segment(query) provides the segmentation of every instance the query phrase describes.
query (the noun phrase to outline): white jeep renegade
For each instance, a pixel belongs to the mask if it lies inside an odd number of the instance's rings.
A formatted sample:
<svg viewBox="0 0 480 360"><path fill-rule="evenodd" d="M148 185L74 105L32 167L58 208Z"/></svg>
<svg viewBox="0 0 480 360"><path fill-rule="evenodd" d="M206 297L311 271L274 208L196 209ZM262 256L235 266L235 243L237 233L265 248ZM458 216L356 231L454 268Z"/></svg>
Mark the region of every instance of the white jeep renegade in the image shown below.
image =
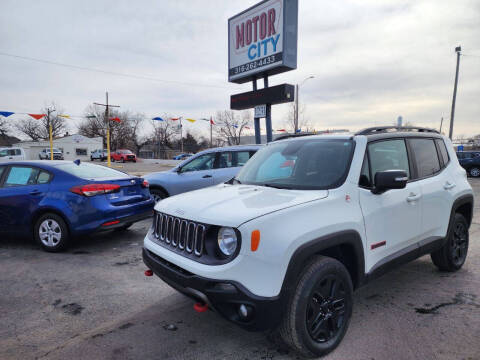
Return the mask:
<svg viewBox="0 0 480 360"><path fill-rule="evenodd" d="M461 268L466 258L469 238L468 230L472 219L473 195L464 170L459 164L450 140L429 129L381 127L366 129L354 135L298 137L270 143L254 155L230 183L182 194L163 200L156 205L153 224L144 241L143 260L150 270L177 290L195 299L197 311L211 308L229 320L249 330L278 329L283 341L305 356L325 355L339 344L347 330L353 307L353 290L394 267L429 253L434 264L442 271L455 271Z"/></svg>

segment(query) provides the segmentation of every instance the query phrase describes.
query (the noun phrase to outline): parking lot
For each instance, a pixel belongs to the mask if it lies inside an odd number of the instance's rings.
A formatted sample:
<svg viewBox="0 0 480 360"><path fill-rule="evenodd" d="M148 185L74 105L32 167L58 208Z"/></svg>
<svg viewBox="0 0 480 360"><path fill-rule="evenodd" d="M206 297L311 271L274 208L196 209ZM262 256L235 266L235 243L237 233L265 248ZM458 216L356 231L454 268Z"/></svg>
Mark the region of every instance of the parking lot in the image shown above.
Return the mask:
<svg viewBox="0 0 480 360"><path fill-rule="evenodd" d="M3 239L0 243L0 359L294 359L298 357L281 346L272 335L246 332L227 322L212 312L200 313L194 312L192 301L175 291L156 277L145 277L141 255L142 241L152 220L143 220L124 232L107 232L80 239L65 253L45 253L27 239ZM355 305L350 327L343 342L327 359L480 359L480 214L477 202L470 232L470 246L466 264L458 273L440 273L432 264L429 255L393 271L355 292ZM170 165L138 163L115 165L126 171L139 175L150 171L168 169ZM480 180L470 179L476 195L480 196Z"/></svg>

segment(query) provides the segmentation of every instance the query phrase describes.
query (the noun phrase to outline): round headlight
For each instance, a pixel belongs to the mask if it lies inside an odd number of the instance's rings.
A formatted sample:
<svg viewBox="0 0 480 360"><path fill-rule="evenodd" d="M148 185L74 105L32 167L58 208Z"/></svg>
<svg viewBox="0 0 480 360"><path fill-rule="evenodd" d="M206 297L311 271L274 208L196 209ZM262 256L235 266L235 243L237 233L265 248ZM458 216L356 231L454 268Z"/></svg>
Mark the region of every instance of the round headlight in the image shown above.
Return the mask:
<svg viewBox="0 0 480 360"><path fill-rule="evenodd" d="M218 245L220 250L224 255L229 256L235 253L237 247L237 243L238 243L236 234L233 228L227 227L223 227L219 229L218 236Z"/></svg>

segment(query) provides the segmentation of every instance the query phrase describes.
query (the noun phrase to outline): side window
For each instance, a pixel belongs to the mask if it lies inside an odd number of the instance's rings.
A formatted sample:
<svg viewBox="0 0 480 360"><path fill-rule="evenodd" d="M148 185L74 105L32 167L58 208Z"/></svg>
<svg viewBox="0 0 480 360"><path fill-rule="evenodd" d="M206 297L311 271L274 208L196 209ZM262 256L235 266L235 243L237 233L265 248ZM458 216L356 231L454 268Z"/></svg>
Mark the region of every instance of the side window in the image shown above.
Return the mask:
<svg viewBox="0 0 480 360"><path fill-rule="evenodd" d="M363 163L359 180L359 185L363 187L371 187L372 183L370 177L370 168L367 153L366 153L364 157L364 159Z"/></svg>
<svg viewBox="0 0 480 360"><path fill-rule="evenodd" d="M7 151L9 156L13 156L17 154L15 154L15 149L10 149Z"/></svg>
<svg viewBox="0 0 480 360"><path fill-rule="evenodd" d="M44 171L40 171L40 172L37 179L37 184L44 184L49 182L50 180L50 174L48 172Z"/></svg>
<svg viewBox="0 0 480 360"><path fill-rule="evenodd" d="M373 183L375 178L375 173L388 170L402 170L406 172L408 177L410 178L409 164L406 146L403 139L394 140L388 140L375 142L368 145L368 152L370 161L371 175L372 176L371 183Z"/></svg>
<svg viewBox="0 0 480 360"><path fill-rule="evenodd" d="M421 178L432 175L440 170L440 165L437 152L434 144L433 139L427 139L413 138L408 140L413 152L415 160L415 164L417 169L417 174L418 178Z"/></svg>
<svg viewBox="0 0 480 360"><path fill-rule="evenodd" d="M4 166L0 166L0 186L1 184L1 179L6 167Z"/></svg>
<svg viewBox="0 0 480 360"><path fill-rule="evenodd" d="M21 155L21 150L19 149L15 149L15 155Z"/></svg>
<svg viewBox="0 0 480 360"><path fill-rule="evenodd" d="M17 186L28 185L32 185L36 184L38 174L40 170L36 168L26 167L12 166L8 174L7 178L5 182L5 187Z"/></svg>
<svg viewBox="0 0 480 360"><path fill-rule="evenodd" d="M236 166L238 166L239 167L244 165L249 159L251 157L250 152L246 151L241 151L236 153L237 155L237 162Z"/></svg>
<svg viewBox="0 0 480 360"><path fill-rule="evenodd" d="M0 157L6 157L7 155L7 150L1 150L0 153Z"/></svg>
<svg viewBox="0 0 480 360"><path fill-rule="evenodd" d="M79 156L86 156L87 154L87 149L83 148L78 148L74 149L76 150L76 155Z"/></svg>
<svg viewBox="0 0 480 360"><path fill-rule="evenodd" d="M208 153L195 158L183 166L181 172L199 171L202 170L209 170L213 168L213 166L215 158L215 153Z"/></svg>
<svg viewBox="0 0 480 360"><path fill-rule="evenodd" d="M443 140L439 139L437 139L435 140L439 149L441 156L442 157L444 166L445 166L448 164L449 160L448 152L445 144Z"/></svg>
<svg viewBox="0 0 480 360"><path fill-rule="evenodd" d="M234 166L233 155L233 153L231 152L222 152L219 154L219 158L217 168L229 168Z"/></svg>

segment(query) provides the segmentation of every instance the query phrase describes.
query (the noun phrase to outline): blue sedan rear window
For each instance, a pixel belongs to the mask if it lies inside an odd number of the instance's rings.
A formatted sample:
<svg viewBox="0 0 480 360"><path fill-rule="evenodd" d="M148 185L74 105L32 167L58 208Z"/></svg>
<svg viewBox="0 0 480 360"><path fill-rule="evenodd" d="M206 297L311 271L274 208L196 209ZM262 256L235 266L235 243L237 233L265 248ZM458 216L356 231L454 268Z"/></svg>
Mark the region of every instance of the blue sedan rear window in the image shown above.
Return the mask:
<svg viewBox="0 0 480 360"><path fill-rule="evenodd" d="M80 166L73 163L69 164L56 165L57 168L70 174L84 179L89 179L112 178L130 178L130 176L122 172L103 166L86 163L80 163Z"/></svg>

